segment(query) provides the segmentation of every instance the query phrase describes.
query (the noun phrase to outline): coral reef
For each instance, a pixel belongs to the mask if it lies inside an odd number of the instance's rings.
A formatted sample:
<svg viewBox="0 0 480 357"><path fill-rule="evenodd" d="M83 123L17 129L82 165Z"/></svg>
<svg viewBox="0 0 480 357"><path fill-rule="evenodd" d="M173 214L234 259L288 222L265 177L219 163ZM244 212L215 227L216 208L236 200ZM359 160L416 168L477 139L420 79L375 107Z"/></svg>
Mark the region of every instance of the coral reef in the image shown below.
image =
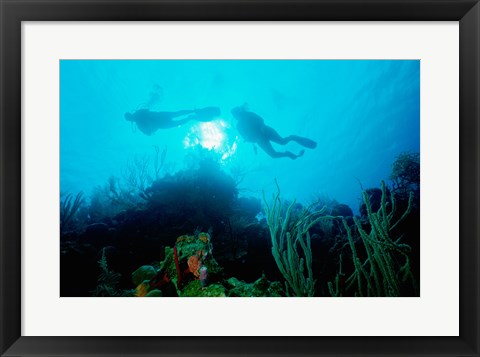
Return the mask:
<svg viewBox="0 0 480 357"><path fill-rule="evenodd" d="M185 296L185 289L189 290L190 297L192 293L192 282L197 280L201 288L208 288L207 283L207 277L213 283L220 280L222 272L220 267L212 255L212 249L210 233L200 232L197 237L193 236L185 235L178 237L173 248L169 247L165 247L165 259L158 264L158 270L151 266L143 266L136 270L132 275L135 284L143 278L148 278L137 286L137 296L146 296L153 289L157 289L161 291L163 296L171 296L171 289L167 289L168 286L174 286L176 291L172 296Z"/></svg>
<svg viewBox="0 0 480 357"><path fill-rule="evenodd" d="M393 184L392 191L396 193L400 197L406 199L412 191L416 198L419 198L420 190L420 154L418 153L405 152L398 155L392 166L390 178Z"/></svg>
<svg viewBox="0 0 480 357"><path fill-rule="evenodd" d="M210 160L205 160L198 163L198 169L180 171L173 175L168 175L154 181L150 187L146 188L143 196L147 201L150 211L156 212L164 220L168 220L171 224L181 226L186 231L194 231L199 224L205 227L211 227L216 231L222 230L222 222L228 217L237 198L238 193L233 179L222 171L217 163Z"/></svg>
<svg viewBox="0 0 480 357"><path fill-rule="evenodd" d="M162 297L163 295L161 291L157 289L153 290L152 290L148 292L145 296L146 297Z"/></svg>
<svg viewBox="0 0 480 357"><path fill-rule="evenodd" d="M111 176L104 188L85 201L83 193L67 195L61 202L60 257L61 296L125 296L148 297L217 296L235 297L314 296L419 296L420 245L419 176L419 154L403 154L398 157L392 168L392 187L382 182L380 187L362 188L360 214L356 216L351 208L332 199L323 197L310 205L285 200L276 181L276 192L269 201L263 196L265 210L258 198L240 197L234 179L228 175L207 155L193 161L189 167L172 175L159 175L165 168L165 152L156 148L156 157L139 157L130 164L130 182Z"/></svg>
<svg viewBox="0 0 480 357"><path fill-rule="evenodd" d="M138 297L142 297L146 296L149 293L150 287L148 279L137 286L135 290L135 296Z"/></svg>
<svg viewBox="0 0 480 357"><path fill-rule="evenodd" d="M98 284L96 288L92 293L93 296L108 296L112 297L115 296L119 296L117 288L118 282L119 284L120 274L114 272L108 269L108 265L107 260L105 253L105 248L104 248L100 259L98 262L101 271L98 280Z"/></svg>
<svg viewBox="0 0 480 357"><path fill-rule="evenodd" d="M339 285L340 280L345 282L345 293L352 290L355 296L401 296L402 288L405 284L409 284L417 291L417 283L410 266L410 256L411 248L408 244L402 243L402 236L394 237L395 228L410 214L414 194L411 192L406 210L397 217L395 194L390 195L389 200L385 184L382 180L381 187L382 194L380 206L377 211L373 211L367 191L363 193L363 199L367 211L370 233L363 226L358 218L354 218L355 226L367 257L362 259L357 251L357 247L354 241L352 229L344 219L343 222L351 251L354 270L345 280L345 275L342 271L342 261L340 257L340 270L333 283L328 284L331 296L339 296L343 294Z"/></svg>
<svg viewBox="0 0 480 357"><path fill-rule="evenodd" d="M273 297L285 296L280 283L268 281L265 275L250 284L233 277L224 281L222 270L218 264L212 256L211 237L209 233L201 232L196 235L183 235L177 238L174 248L165 247L165 259L159 263L158 271L151 266L142 266L131 275L135 277L134 284L147 275L156 274L154 278L145 280L138 284L135 290L135 296L140 297L156 296L205 297L224 297L228 296L247 297L264 297L268 296ZM159 275L163 277L161 281L166 281L164 277L170 277L167 284L156 284L155 280ZM176 293L172 295L172 290L168 291L165 287L174 285Z"/></svg>
<svg viewBox="0 0 480 357"><path fill-rule="evenodd" d="M280 189L276 180L277 193L273 198L273 202L269 205L264 196L267 218L267 223L269 227L272 244L272 253L279 269L286 281L286 292L287 296L314 296L315 290L315 281L313 277L311 241L309 231L315 224L321 220L333 218L329 216L324 216L324 210L310 212L309 208L303 209L298 215L292 212L297 202L294 201L285 209L280 198Z"/></svg>
<svg viewBox="0 0 480 357"><path fill-rule="evenodd" d="M85 202L85 200L83 196L83 192L78 192L74 200L72 194L68 194L65 198L61 203L60 216L60 228L61 232L64 232L70 228L74 225L74 219L80 208Z"/></svg>
<svg viewBox="0 0 480 357"><path fill-rule="evenodd" d="M152 279L157 273L154 267L149 265L144 265L139 268L134 272L132 274L132 281L135 286L136 286L142 283L143 281Z"/></svg>
<svg viewBox="0 0 480 357"><path fill-rule="evenodd" d="M186 285L182 291L182 295L180 296L187 297L226 297L226 291L225 287L219 284L212 284L206 287L202 287L202 286L199 280L195 280L190 282Z"/></svg>
<svg viewBox="0 0 480 357"><path fill-rule="evenodd" d="M253 283L247 283L243 281L240 281L234 277L227 279L226 284L228 288L228 297L279 297L286 296L282 288L282 284L279 282L272 282L268 281L264 274L262 277L257 280Z"/></svg>

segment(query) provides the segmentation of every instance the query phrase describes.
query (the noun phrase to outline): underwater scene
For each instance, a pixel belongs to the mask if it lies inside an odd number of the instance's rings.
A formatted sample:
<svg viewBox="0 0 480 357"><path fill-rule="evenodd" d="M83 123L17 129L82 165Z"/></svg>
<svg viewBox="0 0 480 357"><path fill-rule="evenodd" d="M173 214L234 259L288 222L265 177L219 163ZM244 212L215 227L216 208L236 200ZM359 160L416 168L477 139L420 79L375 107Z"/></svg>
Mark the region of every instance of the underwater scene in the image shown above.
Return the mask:
<svg viewBox="0 0 480 357"><path fill-rule="evenodd" d="M60 296L67 297L381 297L420 296L420 60L60 60Z"/></svg>

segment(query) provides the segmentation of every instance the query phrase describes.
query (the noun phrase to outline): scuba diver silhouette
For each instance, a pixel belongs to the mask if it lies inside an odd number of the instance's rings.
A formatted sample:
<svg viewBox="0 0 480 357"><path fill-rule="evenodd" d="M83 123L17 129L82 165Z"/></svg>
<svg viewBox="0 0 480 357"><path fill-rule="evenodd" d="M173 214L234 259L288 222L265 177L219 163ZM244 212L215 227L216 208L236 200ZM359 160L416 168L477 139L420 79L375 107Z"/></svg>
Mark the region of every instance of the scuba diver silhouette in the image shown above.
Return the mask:
<svg viewBox="0 0 480 357"><path fill-rule="evenodd" d="M138 110L133 113L126 112L124 116L127 121L136 123L139 130L149 136L156 132L159 129L166 129L176 127L184 124L192 120L194 120L206 122L211 121L220 116L220 108L216 107L206 107L201 109L191 110L183 110L172 112L156 112L145 109ZM174 119L180 117L185 117L180 119L174 120Z"/></svg>
<svg viewBox="0 0 480 357"><path fill-rule="evenodd" d="M296 155L290 151L278 152L272 147L271 142L273 142L281 145L285 145L291 141L297 142L297 143L306 148L314 149L318 144L314 141L307 138L294 135L290 135L286 137L282 137L271 127L264 124L263 118L256 114L247 110L245 105L233 108L231 112L238 121L237 128L238 131L245 140L245 141L255 143L272 158L277 158L288 157L293 160L303 155L306 150L302 150Z"/></svg>

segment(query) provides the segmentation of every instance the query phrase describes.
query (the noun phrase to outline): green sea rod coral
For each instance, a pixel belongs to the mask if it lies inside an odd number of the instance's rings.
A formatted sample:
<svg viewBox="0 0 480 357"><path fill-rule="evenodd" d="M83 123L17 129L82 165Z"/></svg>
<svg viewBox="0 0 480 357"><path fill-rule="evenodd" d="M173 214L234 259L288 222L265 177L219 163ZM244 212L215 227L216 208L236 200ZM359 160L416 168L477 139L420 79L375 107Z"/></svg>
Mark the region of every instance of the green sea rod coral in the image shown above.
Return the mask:
<svg viewBox="0 0 480 357"><path fill-rule="evenodd" d="M272 254L279 269L286 281L286 292L287 296L314 296L315 290L315 281L313 277L311 242L309 229L322 220L335 218L331 216L324 215L324 209L318 210L311 210L316 205L314 204L307 208L303 208L299 214L293 212L296 202L295 200L285 209L280 198L280 189L276 180L277 192L273 197L273 202L269 205L264 195L265 208L267 217L266 217L272 243Z"/></svg>
<svg viewBox="0 0 480 357"><path fill-rule="evenodd" d="M354 217L354 227L365 249L366 259L362 260L359 255L354 240L354 232L344 219L343 223L353 258L354 271L345 281L346 291L354 290L356 296L400 296L402 285L411 283L416 291L417 285L410 267L410 257L411 247L401 242L402 236L394 237L393 231L410 213L414 194L410 192L407 209L398 217L396 210L396 201L393 193L387 201L387 191L383 180L381 186L382 191L381 204L377 212L373 212L367 193L363 192L363 200L366 206L370 229L370 233L364 228L358 218ZM339 296L338 281L338 274L335 282L337 286L334 291L332 282L328 284L331 296Z"/></svg>

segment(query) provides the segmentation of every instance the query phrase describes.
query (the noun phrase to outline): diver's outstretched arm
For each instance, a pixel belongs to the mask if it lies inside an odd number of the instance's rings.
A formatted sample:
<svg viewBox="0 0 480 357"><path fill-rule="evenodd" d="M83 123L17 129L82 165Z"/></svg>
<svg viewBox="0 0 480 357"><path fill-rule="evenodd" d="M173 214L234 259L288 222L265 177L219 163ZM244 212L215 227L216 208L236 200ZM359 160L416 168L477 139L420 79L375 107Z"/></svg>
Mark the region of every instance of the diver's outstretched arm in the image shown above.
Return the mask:
<svg viewBox="0 0 480 357"><path fill-rule="evenodd" d="M289 151L282 152L278 152L274 150L271 144L268 140L258 141L257 143L260 148L266 152L269 156L273 158L277 158L288 157L293 160L303 155L305 150L301 150L298 155L296 155Z"/></svg>

